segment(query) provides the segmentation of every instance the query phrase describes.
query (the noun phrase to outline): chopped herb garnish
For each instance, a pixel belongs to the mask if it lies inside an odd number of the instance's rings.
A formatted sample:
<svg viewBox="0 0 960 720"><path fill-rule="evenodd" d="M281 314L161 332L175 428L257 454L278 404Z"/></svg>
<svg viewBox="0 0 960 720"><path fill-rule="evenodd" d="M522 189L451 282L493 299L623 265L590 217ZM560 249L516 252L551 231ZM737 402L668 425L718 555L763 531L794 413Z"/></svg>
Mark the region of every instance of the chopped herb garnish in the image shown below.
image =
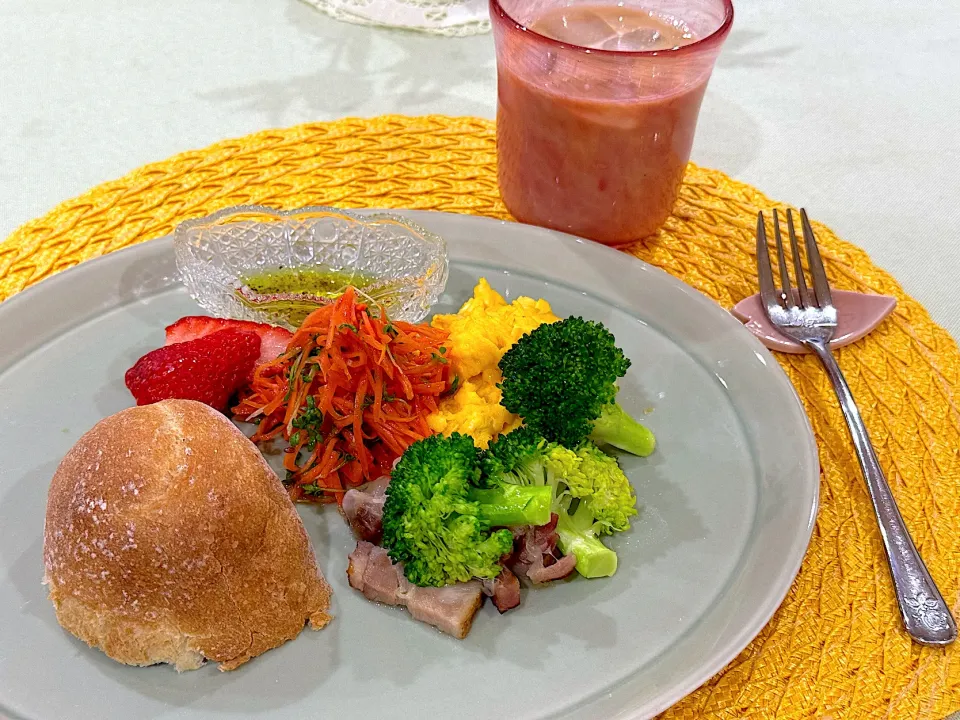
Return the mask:
<svg viewBox="0 0 960 720"><path fill-rule="evenodd" d="M441 355L437 353L433 352L431 354L431 358L436 361L442 364L447 364L449 361Z"/></svg>
<svg viewBox="0 0 960 720"><path fill-rule="evenodd" d="M460 385L461 380L459 375L455 375L452 380L450 386L448 390L441 395L447 396L452 394L456 392Z"/></svg>
<svg viewBox="0 0 960 720"><path fill-rule="evenodd" d="M333 471L336 471L342 468L350 462L356 460L356 457L346 452L340 459L337 465Z"/></svg>
<svg viewBox="0 0 960 720"><path fill-rule="evenodd" d="M293 427L306 432L306 440L304 447L311 452L317 444L323 442L323 435L321 429L324 419L323 412L316 405L315 397L308 395L305 403L305 407L297 417L295 417L292 423ZM291 443L295 444L292 440L293 434L291 434ZM298 440L302 437L297 433Z"/></svg>
<svg viewBox="0 0 960 720"><path fill-rule="evenodd" d="M354 333L358 332L358 328L354 325L349 323L343 323L338 326L339 330L347 329L353 331Z"/></svg>

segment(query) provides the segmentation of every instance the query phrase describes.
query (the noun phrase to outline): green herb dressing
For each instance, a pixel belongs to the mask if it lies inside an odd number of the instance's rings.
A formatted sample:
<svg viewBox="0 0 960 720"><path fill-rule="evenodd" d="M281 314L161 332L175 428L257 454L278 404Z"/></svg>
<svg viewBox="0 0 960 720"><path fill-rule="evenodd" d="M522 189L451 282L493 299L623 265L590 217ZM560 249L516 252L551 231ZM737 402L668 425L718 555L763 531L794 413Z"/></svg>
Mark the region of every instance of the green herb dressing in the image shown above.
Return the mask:
<svg viewBox="0 0 960 720"><path fill-rule="evenodd" d="M310 294L320 297L331 299L338 297L348 286L352 285L359 290L376 282L375 277L354 271L344 271L325 268L278 268L259 271L240 278L241 282L255 293L267 295L274 294Z"/></svg>
<svg viewBox="0 0 960 720"><path fill-rule="evenodd" d="M310 313L322 304L335 300L351 285L360 291L377 283L378 278L361 272L337 270L321 267L314 268L282 267L257 271L240 277L241 287L234 292L244 305L283 317L295 327L299 326Z"/></svg>

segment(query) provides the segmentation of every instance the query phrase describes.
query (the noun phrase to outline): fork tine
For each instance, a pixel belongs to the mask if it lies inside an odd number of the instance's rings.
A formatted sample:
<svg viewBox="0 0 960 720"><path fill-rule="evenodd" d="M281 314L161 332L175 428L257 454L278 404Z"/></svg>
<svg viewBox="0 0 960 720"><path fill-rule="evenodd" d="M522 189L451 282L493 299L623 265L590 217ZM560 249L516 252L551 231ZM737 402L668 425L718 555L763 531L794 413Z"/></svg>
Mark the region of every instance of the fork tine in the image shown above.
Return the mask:
<svg viewBox="0 0 960 720"><path fill-rule="evenodd" d="M829 284L817 245L816 240L805 209L800 210L802 229L805 242L807 257L817 301L819 307L823 308L832 305L832 297Z"/></svg>
<svg viewBox="0 0 960 720"><path fill-rule="evenodd" d="M798 240L796 235L792 212L788 207L786 214L787 218L788 234L790 239L791 251L800 301L800 307L809 307L811 297L807 285L803 270L799 248Z"/></svg>
<svg viewBox="0 0 960 720"><path fill-rule="evenodd" d="M763 212L759 212L756 232L757 242L757 269L762 303L765 309L770 306L779 304L779 297L774 285L770 259L768 241L765 229Z"/></svg>
<svg viewBox="0 0 960 720"><path fill-rule="evenodd" d="M781 281L781 295L785 308L790 309L796 307L792 292L790 278L782 243L778 214L776 209L773 209L773 218L775 241L777 252L777 256Z"/></svg>

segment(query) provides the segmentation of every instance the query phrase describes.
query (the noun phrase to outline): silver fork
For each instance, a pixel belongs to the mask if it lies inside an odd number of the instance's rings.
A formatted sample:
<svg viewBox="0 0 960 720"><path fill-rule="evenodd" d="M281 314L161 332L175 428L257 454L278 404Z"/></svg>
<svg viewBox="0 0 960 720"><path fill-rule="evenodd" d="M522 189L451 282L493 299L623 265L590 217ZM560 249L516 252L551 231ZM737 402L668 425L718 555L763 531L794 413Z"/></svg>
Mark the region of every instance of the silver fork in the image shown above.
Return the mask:
<svg viewBox="0 0 960 720"><path fill-rule="evenodd" d="M875 512L891 571L898 603L905 627L914 640L922 644L940 646L953 642L957 636L956 623L922 560L906 527L885 477L850 389L829 347L837 325L837 313L814 235L805 210L800 211L803 237L813 288L806 285L792 211L786 210L791 257L797 288L797 299L793 294L787 260L784 253L778 213L773 209L773 227L781 289L775 288L763 213L758 214L757 237L757 263L762 305L770 321L784 335L807 346L819 357L832 383L847 423Z"/></svg>

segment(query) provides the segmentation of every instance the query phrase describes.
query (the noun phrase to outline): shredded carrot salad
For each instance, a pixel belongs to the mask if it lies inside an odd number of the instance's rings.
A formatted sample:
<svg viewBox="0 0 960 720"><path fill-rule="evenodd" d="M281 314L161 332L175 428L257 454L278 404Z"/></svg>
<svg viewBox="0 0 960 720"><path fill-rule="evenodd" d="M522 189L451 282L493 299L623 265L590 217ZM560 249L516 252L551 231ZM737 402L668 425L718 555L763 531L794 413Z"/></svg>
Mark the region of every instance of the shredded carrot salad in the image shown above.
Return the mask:
<svg viewBox="0 0 960 720"><path fill-rule="evenodd" d="M431 434L425 418L437 410L439 397L455 390L458 381L451 372L446 346L447 332L429 326L390 321L383 312L371 312L367 305L359 301L351 287L335 302L311 313L292 337L285 352L275 360L257 365L251 385L243 391L233 413L238 420L259 423L252 440L259 443L283 437L290 445L284 452L285 482L295 502L340 502L346 490L389 473L393 463L410 444Z"/></svg>

